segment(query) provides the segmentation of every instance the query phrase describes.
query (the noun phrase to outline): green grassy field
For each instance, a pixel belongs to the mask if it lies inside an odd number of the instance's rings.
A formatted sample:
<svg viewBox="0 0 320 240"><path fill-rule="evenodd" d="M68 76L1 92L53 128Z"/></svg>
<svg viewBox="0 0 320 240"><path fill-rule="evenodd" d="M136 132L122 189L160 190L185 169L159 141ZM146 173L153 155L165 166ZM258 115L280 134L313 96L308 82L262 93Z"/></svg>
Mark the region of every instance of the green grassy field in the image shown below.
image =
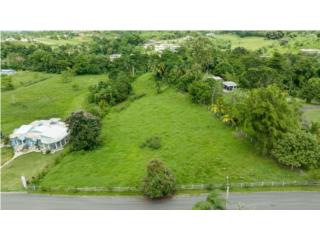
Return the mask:
<svg viewBox="0 0 320 240"><path fill-rule="evenodd" d="M5 148L1 148L1 165L2 165L6 162L10 160L13 156L13 153L12 148L8 147L3 147Z"/></svg>
<svg viewBox="0 0 320 240"><path fill-rule="evenodd" d="M254 152L252 145L245 140L235 137L234 131L217 120L202 106L191 104L189 97L170 88L159 95L156 94L149 73L140 77L134 84L134 89L137 94L144 92L146 96L131 103L121 111L114 111L107 115L103 121L102 137L104 142L102 146L95 150L90 152L73 153L64 157L59 164L52 168L42 181L41 185L46 187L89 186L138 186L145 173L145 168L148 161L157 158L165 162L175 174L178 184L197 183L213 183L224 182L227 175L232 181L293 180L303 180L312 178L307 172L302 175L297 172L282 168L271 159L265 158ZM162 147L157 150L139 147L146 139L153 136L161 137Z"/></svg>
<svg viewBox="0 0 320 240"><path fill-rule="evenodd" d="M241 37L235 34L230 33L228 34L216 34L214 38L225 40L231 42L231 47L234 48L238 47L242 47L246 48L250 50L257 50L263 47L265 55L270 55L275 52L286 53L286 52L291 53L297 53L303 48L315 48L320 49L320 42L315 34L304 34L306 35L301 34L294 38L290 38L284 37L288 40L288 44L281 45L279 40L271 40L261 37Z"/></svg>
<svg viewBox="0 0 320 240"><path fill-rule="evenodd" d="M31 180L33 176L36 176L43 171L46 167L50 167L54 163L54 159L59 156L62 152L57 152L59 153L45 155L41 153L29 153L25 155L21 156L17 158L12 162L5 166L1 171L1 191L18 191L23 190L21 183L21 176L25 176L27 180Z"/></svg>
<svg viewBox="0 0 320 240"><path fill-rule="evenodd" d="M14 128L18 127L23 124L27 124L38 119L46 119L52 117L57 117L64 118L71 112L84 107L86 102L86 98L88 90L88 86L106 78L106 75L82 76L74 77L70 83L62 83L59 75L53 74L38 73L32 72L20 72L13 76L13 82L16 88L12 91L2 92L1 99L2 108L1 109L1 129L7 136L12 132ZM33 153L22 156L16 159L11 163L2 169L1 184L3 190L21 190L20 179L21 175L25 175L28 177L34 176L43 170L45 166L53 161L57 154L49 155L45 155ZM2 149L1 163L8 158L10 150ZM79 85L79 90L75 91L71 86L75 83ZM47 78L44 80L40 79Z"/></svg>
<svg viewBox="0 0 320 240"><path fill-rule="evenodd" d="M218 34L214 36L216 37L214 38L226 40L231 42L232 49L233 48L240 47L248 48L246 49L252 50L256 50L260 48L275 45L277 44L277 41L271 40L266 39L262 37L240 37L234 34Z"/></svg>
<svg viewBox="0 0 320 240"><path fill-rule="evenodd" d="M311 121L315 122L319 122L320 124L320 108L318 109L309 109L304 111L303 116L306 119L311 122Z"/></svg>
<svg viewBox="0 0 320 240"><path fill-rule="evenodd" d="M51 74L28 72L22 72L13 76L13 83L17 88L11 91L2 92L1 100L2 106L1 112L2 116L1 122L2 126L2 131L7 135L11 133L13 129L23 124L27 124L38 119L45 119L53 117L58 117L63 118L73 111L82 108L85 104L88 91L88 86L106 78L106 75L87 75L74 77L70 83L63 83L58 74ZM74 84L78 84L80 90L74 90L72 86ZM32 83L25 86L21 85L27 83Z"/></svg>

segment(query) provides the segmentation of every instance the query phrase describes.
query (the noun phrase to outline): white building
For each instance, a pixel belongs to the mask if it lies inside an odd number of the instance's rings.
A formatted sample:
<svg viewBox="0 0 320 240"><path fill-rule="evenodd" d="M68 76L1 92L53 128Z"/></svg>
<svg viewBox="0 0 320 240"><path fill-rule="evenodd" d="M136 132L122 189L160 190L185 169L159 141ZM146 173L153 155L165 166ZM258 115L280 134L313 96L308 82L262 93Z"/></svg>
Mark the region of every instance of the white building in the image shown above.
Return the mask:
<svg viewBox="0 0 320 240"><path fill-rule="evenodd" d="M144 49L154 49L154 51L160 53L167 49L173 52L176 52L177 49L181 47L180 46L179 44L165 42L163 41L149 40L148 42L143 45Z"/></svg>
<svg viewBox="0 0 320 240"><path fill-rule="evenodd" d="M300 52L305 54L316 55L320 55L320 49L300 49Z"/></svg>
<svg viewBox="0 0 320 240"><path fill-rule="evenodd" d="M223 84L223 88L224 92L229 92L235 90L237 88L237 84L235 82L231 81L223 81L222 84Z"/></svg>
<svg viewBox="0 0 320 240"><path fill-rule="evenodd" d="M112 61L116 59L121 57L123 55L119 54L112 54L109 56L110 60L111 61Z"/></svg>
<svg viewBox="0 0 320 240"><path fill-rule="evenodd" d="M12 69L2 69L1 72L1 74L6 75L11 75L16 73L16 71Z"/></svg>
<svg viewBox="0 0 320 240"><path fill-rule="evenodd" d="M14 130L10 137L10 141L12 146L16 152L27 151L39 151L44 152L49 151L54 152L63 149L63 146L67 143L68 139L68 129L65 123L58 118L52 118L48 120L39 120L35 121L28 125L24 125Z"/></svg>

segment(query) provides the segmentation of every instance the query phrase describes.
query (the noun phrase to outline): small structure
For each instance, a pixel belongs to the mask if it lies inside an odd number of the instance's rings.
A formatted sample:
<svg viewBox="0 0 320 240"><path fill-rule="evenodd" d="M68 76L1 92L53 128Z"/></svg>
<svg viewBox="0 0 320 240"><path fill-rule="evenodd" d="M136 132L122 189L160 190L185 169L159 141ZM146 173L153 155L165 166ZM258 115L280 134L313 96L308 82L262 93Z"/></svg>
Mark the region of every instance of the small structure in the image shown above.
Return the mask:
<svg viewBox="0 0 320 240"><path fill-rule="evenodd" d="M111 61L112 61L116 59L121 57L123 55L121 54L112 54L109 56L110 60Z"/></svg>
<svg viewBox="0 0 320 240"><path fill-rule="evenodd" d="M305 54L314 55L320 55L320 49L300 49L300 52Z"/></svg>
<svg viewBox="0 0 320 240"><path fill-rule="evenodd" d="M35 121L28 125L23 125L13 131L13 133L9 136L11 144L15 152L28 152L37 151L45 153L48 151L53 152L63 149L63 147L68 141L68 129L65 123L58 118L52 118L48 120L39 120Z"/></svg>
<svg viewBox="0 0 320 240"><path fill-rule="evenodd" d="M6 75L11 75L16 73L16 71L12 69L2 69L1 72L1 74Z"/></svg>
<svg viewBox="0 0 320 240"><path fill-rule="evenodd" d="M152 39L143 45L144 49L154 49L155 52L160 53L167 49L173 52L176 52L177 49L180 48L180 45L178 44L161 41L157 41Z"/></svg>
<svg viewBox="0 0 320 240"><path fill-rule="evenodd" d="M224 79L222 77L213 75L207 75L206 78L208 79L212 79L218 81L224 81Z"/></svg>
<svg viewBox="0 0 320 240"><path fill-rule="evenodd" d="M236 89L237 88L237 84L235 82L231 81L223 81L222 84L223 84L223 88L224 92L230 92Z"/></svg>

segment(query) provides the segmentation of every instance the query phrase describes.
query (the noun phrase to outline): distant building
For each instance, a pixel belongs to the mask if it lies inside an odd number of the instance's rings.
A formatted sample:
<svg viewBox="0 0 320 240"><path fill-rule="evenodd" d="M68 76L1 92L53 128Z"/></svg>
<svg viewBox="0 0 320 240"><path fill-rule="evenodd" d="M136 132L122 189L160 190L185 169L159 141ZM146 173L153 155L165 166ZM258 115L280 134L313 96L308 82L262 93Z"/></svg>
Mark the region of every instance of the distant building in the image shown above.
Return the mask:
<svg viewBox="0 0 320 240"><path fill-rule="evenodd" d="M171 43L166 43L162 41L157 41L152 39L148 41L148 42L143 45L144 49L153 49L157 52L160 53L167 49L173 52L175 52L180 46L179 44Z"/></svg>
<svg viewBox="0 0 320 240"><path fill-rule="evenodd" d="M48 120L39 120L35 121L30 124L21 126L13 131L13 133L9 136L11 144L15 151L15 152L32 151L39 151L44 152L49 151L54 152L63 149L63 146L67 143L68 139L68 129L65 123L58 118L53 118Z"/></svg>
<svg viewBox="0 0 320 240"><path fill-rule="evenodd" d="M112 61L121 57L123 55L121 54L112 54L109 56L110 60L111 61Z"/></svg>
<svg viewBox="0 0 320 240"><path fill-rule="evenodd" d="M300 49L300 52L307 54L314 55L320 55L320 49Z"/></svg>
<svg viewBox="0 0 320 240"><path fill-rule="evenodd" d="M6 75L11 75L16 73L16 71L12 69L2 69L1 72L1 74Z"/></svg>
<svg viewBox="0 0 320 240"><path fill-rule="evenodd" d="M222 84L223 84L223 88L224 92L229 92L235 90L237 88L237 84L235 82L231 81L223 81Z"/></svg>
<svg viewBox="0 0 320 240"><path fill-rule="evenodd" d="M167 49L173 52L177 52L176 51L179 47L180 49L180 45L176 44L168 43L160 43L162 44L155 45L154 48L156 52L161 52Z"/></svg>
<svg viewBox="0 0 320 240"><path fill-rule="evenodd" d="M224 81L224 79L222 77L213 75L208 75L207 77L208 79L212 79L218 81Z"/></svg>

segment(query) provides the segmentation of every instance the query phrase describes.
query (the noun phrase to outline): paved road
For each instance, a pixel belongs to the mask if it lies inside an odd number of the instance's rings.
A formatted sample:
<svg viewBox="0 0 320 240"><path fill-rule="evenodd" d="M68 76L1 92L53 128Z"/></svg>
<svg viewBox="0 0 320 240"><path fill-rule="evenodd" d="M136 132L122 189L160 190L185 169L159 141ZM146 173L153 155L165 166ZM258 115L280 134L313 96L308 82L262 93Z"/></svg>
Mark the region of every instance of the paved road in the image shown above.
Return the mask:
<svg viewBox="0 0 320 240"><path fill-rule="evenodd" d="M56 209L63 210L65 209L70 210L190 210L196 201L204 200L207 195L196 195L198 196L182 195L176 196L170 199L151 201L143 197L131 196L123 197L125 196L63 196L38 194L16 193L1 193L1 209L35 209L52 210ZM228 209L239 209L278 210L295 209L297 210L302 209L311 210L315 209L320 210L320 192L260 192L258 193L231 193L228 206Z"/></svg>

